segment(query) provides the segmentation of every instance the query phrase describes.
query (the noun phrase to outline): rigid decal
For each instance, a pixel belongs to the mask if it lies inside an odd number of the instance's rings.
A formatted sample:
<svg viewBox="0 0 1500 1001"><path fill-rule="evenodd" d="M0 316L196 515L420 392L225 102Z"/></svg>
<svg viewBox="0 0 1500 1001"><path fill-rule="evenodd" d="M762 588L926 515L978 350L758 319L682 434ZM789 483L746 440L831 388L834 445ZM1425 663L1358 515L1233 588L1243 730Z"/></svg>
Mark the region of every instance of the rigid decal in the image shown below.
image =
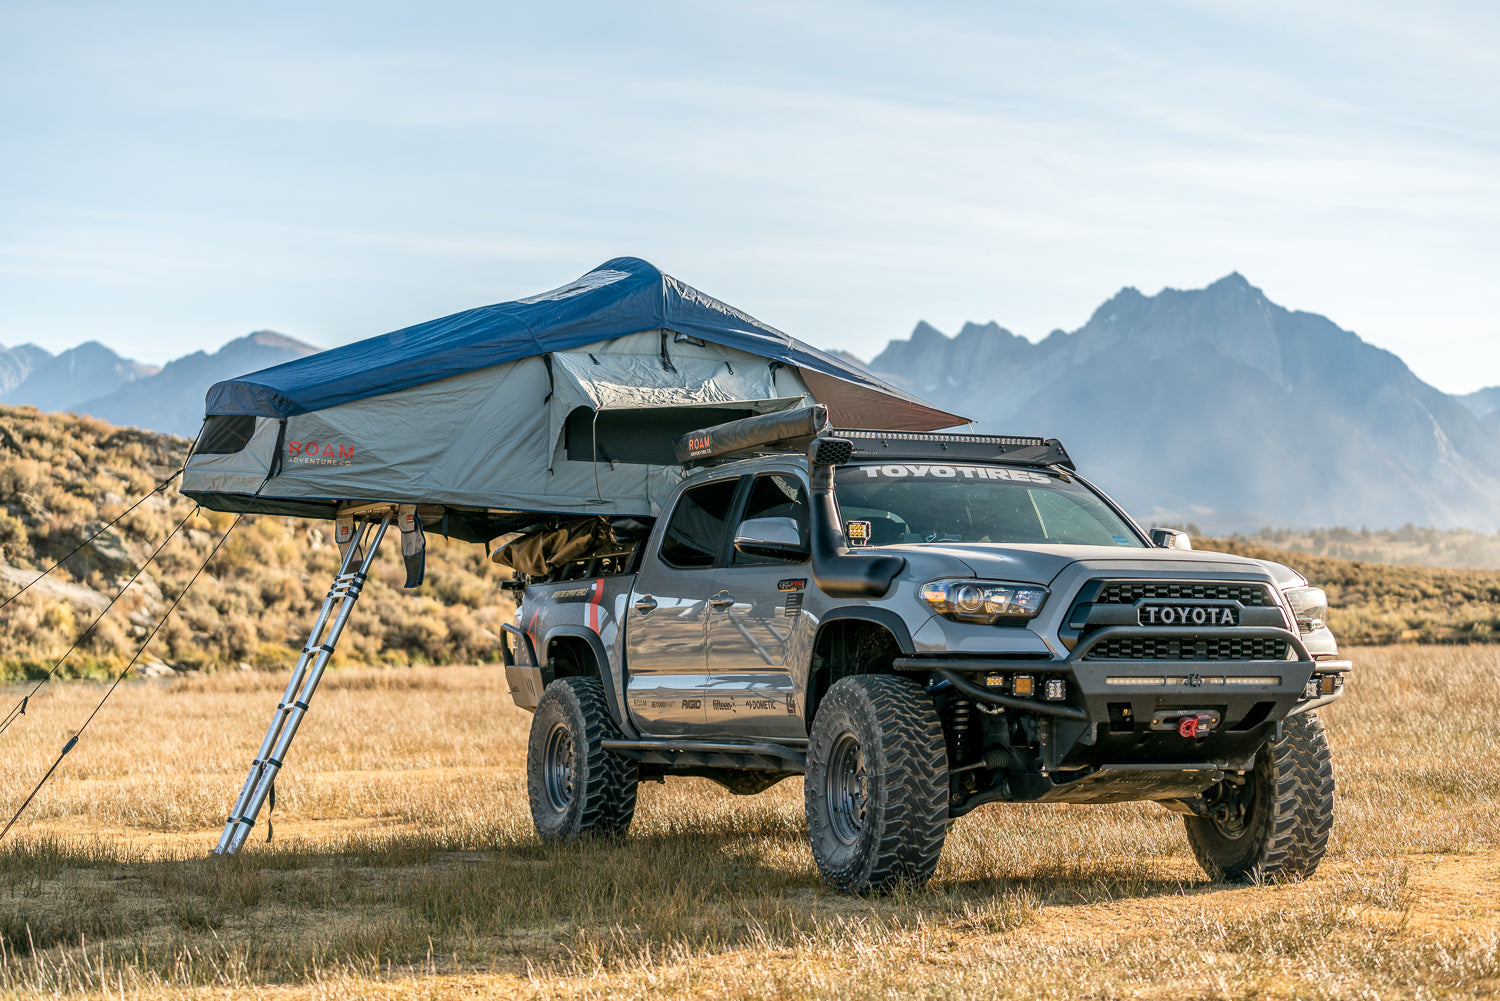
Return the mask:
<svg viewBox="0 0 1500 1001"><path fill-rule="evenodd" d="M1051 486L1053 480L1044 474L1025 470L991 466L944 465L922 464L886 464L860 467L869 479L932 478L939 479L1002 480Z"/></svg>

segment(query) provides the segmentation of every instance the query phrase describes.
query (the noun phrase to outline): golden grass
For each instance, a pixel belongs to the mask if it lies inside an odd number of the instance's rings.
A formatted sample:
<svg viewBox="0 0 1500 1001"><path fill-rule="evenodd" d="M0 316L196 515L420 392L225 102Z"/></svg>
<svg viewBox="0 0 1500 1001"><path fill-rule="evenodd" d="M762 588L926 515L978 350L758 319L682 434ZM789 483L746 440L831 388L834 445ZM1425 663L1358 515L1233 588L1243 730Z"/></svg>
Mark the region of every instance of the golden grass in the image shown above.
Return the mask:
<svg viewBox="0 0 1500 1001"><path fill-rule="evenodd" d="M1232 888L1206 880L1190 857L1178 818L1149 803L1099 808L989 806L955 822L938 876L927 889L875 900L843 897L820 884L804 839L800 781L790 780L757 797L738 798L700 779L645 785L630 840L552 849L534 841L522 776L528 715L512 708L498 667L342 670L327 677L279 784L274 840L229 859L206 858L285 678L249 671L134 684L121 689L0 849L0 993L15 996L136 993L154 997L418 997L696 997L733 998L1015 997L1473 997L1500 992L1500 716L1500 651L1487 647L1356 649L1351 695L1325 714L1339 767L1339 818L1330 854L1316 879L1294 886ZM8 733L0 803L18 804L102 692L94 683L51 686Z"/></svg>

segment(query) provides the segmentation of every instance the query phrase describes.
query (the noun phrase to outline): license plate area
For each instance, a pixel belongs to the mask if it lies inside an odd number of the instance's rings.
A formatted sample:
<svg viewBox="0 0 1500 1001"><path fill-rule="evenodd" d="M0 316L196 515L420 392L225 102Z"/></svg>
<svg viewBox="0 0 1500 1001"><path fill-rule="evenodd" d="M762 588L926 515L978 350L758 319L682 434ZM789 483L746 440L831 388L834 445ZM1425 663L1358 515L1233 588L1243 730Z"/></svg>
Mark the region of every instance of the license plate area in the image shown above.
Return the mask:
<svg viewBox="0 0 1500 1001"><path fill-rule="evenodd" d="M1241 624L1242 607L1237 603L1209 602L1142 602L1137 608L1137 621L1142 627L1192 628L1237 626Z"/></svg>

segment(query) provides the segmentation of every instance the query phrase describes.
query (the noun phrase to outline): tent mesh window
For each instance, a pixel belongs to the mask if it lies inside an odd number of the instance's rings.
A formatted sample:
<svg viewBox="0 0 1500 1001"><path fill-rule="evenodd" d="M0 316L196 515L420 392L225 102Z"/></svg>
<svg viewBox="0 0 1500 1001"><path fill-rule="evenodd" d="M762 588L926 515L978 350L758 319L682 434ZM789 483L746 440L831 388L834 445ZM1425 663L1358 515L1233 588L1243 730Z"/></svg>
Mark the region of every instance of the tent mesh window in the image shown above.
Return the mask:
<svg viewBox="0 0 1500 1001"><path fill-rule="evenodd" d="M200 454L219 455L236 453L244 449L254 432L256 418L252 415L207 416L201 432L196 452Z"/></svg>

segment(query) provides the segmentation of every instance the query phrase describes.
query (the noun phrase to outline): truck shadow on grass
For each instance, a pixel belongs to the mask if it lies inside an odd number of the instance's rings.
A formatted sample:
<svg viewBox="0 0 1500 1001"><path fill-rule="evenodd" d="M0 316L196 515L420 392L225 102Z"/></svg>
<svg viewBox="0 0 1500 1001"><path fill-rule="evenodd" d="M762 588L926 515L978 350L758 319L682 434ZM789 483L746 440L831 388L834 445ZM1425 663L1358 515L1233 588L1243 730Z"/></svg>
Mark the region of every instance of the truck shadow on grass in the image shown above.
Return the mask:
<svg viewBox="0 0 1500 1001"><path fill-rule="evenodd" d="M563 846L542 845L507 829L456 838L435 834L351 838L334 845L299 842L256 846L233 857L145 858L114 846L47 839L17 840L0 852L0 987L47 986L36 978L49 969L102 984L123 969L172 981L221 984L303 981L316 970L418 968L585 972L669 955L690 956L743 948L775 949L830 946L940 929L946 934L997 935L1036 921L1043 907L1202 892L1216 885L1152 876L1150 865L1041 863L1035 867L934 883L877 897L849 897L822 884L801 835L779 830L750 835L677 831Z"/></svg>

